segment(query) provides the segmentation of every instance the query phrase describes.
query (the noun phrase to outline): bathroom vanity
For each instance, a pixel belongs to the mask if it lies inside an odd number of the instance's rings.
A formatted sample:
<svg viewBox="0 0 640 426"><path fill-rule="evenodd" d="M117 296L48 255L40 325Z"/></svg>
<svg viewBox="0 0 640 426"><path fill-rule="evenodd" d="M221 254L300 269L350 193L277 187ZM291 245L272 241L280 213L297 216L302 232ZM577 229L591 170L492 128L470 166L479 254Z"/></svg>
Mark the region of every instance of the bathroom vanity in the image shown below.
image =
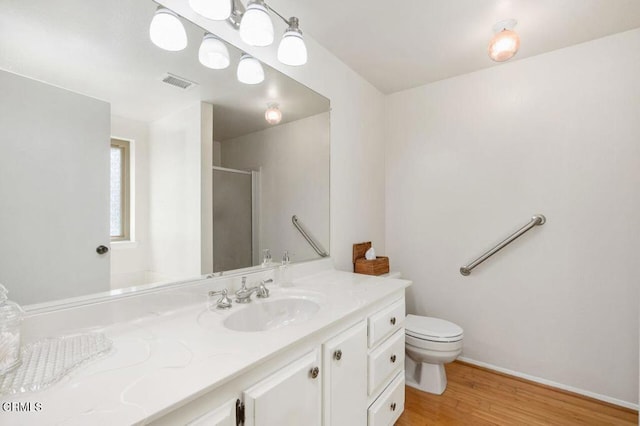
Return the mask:
<svg viewBox="0 0 640 426"><path fill-rule="evenodd" d="M270 297L232 306L229 310L216 309L216 299L207 297L210 291L227 288L231 294L240 287L241 276L219 277L112 301L31 315L24 324L25 339L36 339L47 335L99 330L112 340L114 348L110 353L75 370L58 383L43 391L2 397L2 401L42 403L41 411L25 413L13 412L3 414L3 424L63 424L252 425L391 425L404 409L404 291L410 281L381 278L336 271L329 259L294 265L294 286L285 288L270 285ZM246 274L249 285L273 277L274 269Z"/></svg>

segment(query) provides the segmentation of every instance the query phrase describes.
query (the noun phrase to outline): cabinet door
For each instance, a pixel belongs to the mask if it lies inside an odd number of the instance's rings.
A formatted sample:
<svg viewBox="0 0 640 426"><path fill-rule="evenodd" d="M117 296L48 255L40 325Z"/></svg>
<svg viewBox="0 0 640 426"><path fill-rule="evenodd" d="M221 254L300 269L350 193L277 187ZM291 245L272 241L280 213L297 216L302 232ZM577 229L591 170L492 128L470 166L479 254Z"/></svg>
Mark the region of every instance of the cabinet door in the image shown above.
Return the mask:
<svg viewBox="0 0 640 426"><path fill-rule="evenodd" d="M275 426L298 425L312 426L321 424L321 400L322 378L319 361L319 351L315 350L290 364L247 390L243 392L245 408L245 426Z"/></svg>
<svg viewBox="0 0 640 426"><path fill-rule="evenodd" d="M323 364L325 385L324 390L324 426L351 426L366 425L367 421L367 329L366 322L362 321L323 344Z"/></svg>
<svg viewBox="0 0 640 426"><path fill-rule="evenodd" d="M229 401L225 404L188 423L187 426L236 426L235 415L236 399L234 399Z"/></svg>

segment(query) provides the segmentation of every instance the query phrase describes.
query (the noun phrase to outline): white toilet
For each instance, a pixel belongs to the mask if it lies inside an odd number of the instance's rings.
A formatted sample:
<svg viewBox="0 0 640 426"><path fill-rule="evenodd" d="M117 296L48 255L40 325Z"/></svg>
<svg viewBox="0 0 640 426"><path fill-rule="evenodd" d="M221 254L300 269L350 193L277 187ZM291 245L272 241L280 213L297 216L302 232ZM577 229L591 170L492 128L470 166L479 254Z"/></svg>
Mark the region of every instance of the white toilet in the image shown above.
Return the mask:
<svg viewBox="0 0 640 426"><path fill-rule="evenodd" d="M447 382L444 364L454 361L462 351L463 329L455 324L441 319L408 314L405 321L406 347L405 367L406 385L434 394L442 394L446 388Z"/></svg>

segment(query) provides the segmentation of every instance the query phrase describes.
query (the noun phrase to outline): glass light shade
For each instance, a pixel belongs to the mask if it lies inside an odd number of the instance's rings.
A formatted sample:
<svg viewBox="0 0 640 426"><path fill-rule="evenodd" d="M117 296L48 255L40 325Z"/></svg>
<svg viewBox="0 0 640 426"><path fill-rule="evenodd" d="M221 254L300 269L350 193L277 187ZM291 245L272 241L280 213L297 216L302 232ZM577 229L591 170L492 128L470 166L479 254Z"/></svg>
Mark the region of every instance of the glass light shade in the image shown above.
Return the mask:
<svg viewBox="0 0 640 426"><path fill-rule="evenodd" d="M279 124L282 118L282 113L279 109L277 105L270 105L268 109L265 112L265 119L269 124L274 125Z"/></svg>
<svg viewBox="0 0 640 426"><path fill-rule="evenodd" d="M165 50L172 51L179 51L184 49L187 45L187 35L184 26L176 14L172 11L162 7L158 7L150 24L149 33L151 41L157 46Z"/></svg>
<svg viewBox="0 0 640 426"><path fill-rule="evenodd" d="M189 0L189 4L192 10L193 10L200 15L206 18L214 20L225 20L230 17L232 10L231 0Z"/></svg>
<svg viewBox="0 0 640 426"><path fill-rule="evenodd" d="M241 39L246 43L252 46L267 46L272 44L274 39L274 28L266 7L260 2L250 2L241 20L239 31Z"/></svg>
<svg viewBox="0 0 640 426"><path fill-rule="evenodd" d="M505 61L513 57L517 52L520 46L520 39L517 33L511 30L504 29L495 35L489 44L488 49L489 56L493 61L501 62Z"/></svg>
<svg viewBox="0 0 640 426"><path fill-rule="evenodd" d="M286 31L279 45L277 55L279 61L284 64L294 66L298 66L306 64L307 60L307 50L301 33L297 31Z"/></svg>
<svg viewBox="0 0 640 426"><path fill-rule="evenodd" d="M206 67L213 69L224 69L228 67L230 63L230 59L229 52L226 45L222 41L212 34L206 33L199 48L199 62Z"/></svg>
<svg viewBox="0 0 640 426"><path fill-rule="evenodd" d="M247 54L243 54L238 65L237 72L237 77L240 82L247 84L258 84L265 80L264 71L259 61Z"/></svg>

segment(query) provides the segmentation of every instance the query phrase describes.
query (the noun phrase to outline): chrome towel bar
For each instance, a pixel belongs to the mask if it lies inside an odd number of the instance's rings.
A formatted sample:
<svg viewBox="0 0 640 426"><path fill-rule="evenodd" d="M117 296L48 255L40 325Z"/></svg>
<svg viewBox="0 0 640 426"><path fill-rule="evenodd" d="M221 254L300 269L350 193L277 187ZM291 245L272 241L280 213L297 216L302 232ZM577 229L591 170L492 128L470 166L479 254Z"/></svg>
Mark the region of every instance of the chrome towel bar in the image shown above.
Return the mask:
<svg viewBox="0 0 640 426"><path fill-rule="evenodd" d="M486 260L534 227L539 225L543 225L546 221L545 215L537 214L532 217L531 221L514 233L481 256L469 264L460 268L460 273L464 276L470 275L471 271Z"/></svg>
<svg viewBox="0 0 640 426"><path fill-rule="evenodd" d="M306 240L309 244L320 257L328 257L329 255L319 242L317 242L311 234L305 228L296 215L292 215L292 223L298 230Z"/></svg>

